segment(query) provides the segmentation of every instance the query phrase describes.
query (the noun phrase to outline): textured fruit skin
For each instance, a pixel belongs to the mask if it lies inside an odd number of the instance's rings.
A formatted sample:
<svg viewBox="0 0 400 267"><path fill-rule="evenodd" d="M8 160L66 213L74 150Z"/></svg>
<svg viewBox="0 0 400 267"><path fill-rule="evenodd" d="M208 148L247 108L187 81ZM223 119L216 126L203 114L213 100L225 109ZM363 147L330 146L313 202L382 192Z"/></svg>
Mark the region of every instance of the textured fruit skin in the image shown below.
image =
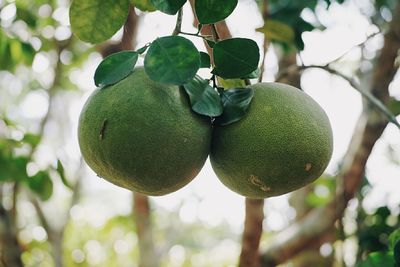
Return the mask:
<svg viewBox="0 0 400 267"><path fill-rule="evenodd" d="M238 122L225 126L216 126L213 133L212 149L210 157L212 166L218 177L228 188L244 196L251 198L262 198L281 195L297 189L313 181L321 175L327 166L331 157L333 148L333 139L332 132L328 117L321 107L308 95L294 87L278 83L261 83L250 86L254 91L254 97L246 115Z"/></svg>
<svg viewBox="0 0 400 267"><path fill-rule="evenodd" d="M209 120L196 114L191 111L187 97L180 88L157 83L149 79L142 68L137 68L131 75L114 85L101 89L96 89L86 102L80 116L78 130L78 138L81 151L86 162L99 176L121 187L148 195L158 196L174 192L189 183L200 171L210 151L212 128Z"/></svg>

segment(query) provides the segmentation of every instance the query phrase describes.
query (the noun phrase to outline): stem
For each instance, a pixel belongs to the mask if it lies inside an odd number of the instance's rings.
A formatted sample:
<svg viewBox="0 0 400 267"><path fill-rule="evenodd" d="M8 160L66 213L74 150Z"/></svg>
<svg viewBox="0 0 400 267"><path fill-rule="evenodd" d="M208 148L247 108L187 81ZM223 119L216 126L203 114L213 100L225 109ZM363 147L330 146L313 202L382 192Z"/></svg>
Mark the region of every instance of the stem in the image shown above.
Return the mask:
<svg viewBox="0 0 400 267"><path fill-rule="evenodd" d="M212 35L215 42L218 42L220 40L220 36L219 35L215 24L211 24Z"/></svg>
<svg viewBox="0 0 400 267"><path fill-rule="evenodd" d="M179 35L177 34L181 33L182 20L183 14L183 10L182 8L178 11L176 25L174 30L172 34L173 35Z"/></svg>
<svg viewBox="0 0 400 267"><path fill-rule="evenodd" d="M259 77L258 82L262 82L263 76L263 74L265 70L265 63L266 55L268 50L269 42L266 36L267 35L264 35L263 44L263 54L262 61L260 69L260 73L261 72ZM264 22L264 23L267 21L269 13L268 6L268 0L264 0L262 3L262 14Z"/></svg>

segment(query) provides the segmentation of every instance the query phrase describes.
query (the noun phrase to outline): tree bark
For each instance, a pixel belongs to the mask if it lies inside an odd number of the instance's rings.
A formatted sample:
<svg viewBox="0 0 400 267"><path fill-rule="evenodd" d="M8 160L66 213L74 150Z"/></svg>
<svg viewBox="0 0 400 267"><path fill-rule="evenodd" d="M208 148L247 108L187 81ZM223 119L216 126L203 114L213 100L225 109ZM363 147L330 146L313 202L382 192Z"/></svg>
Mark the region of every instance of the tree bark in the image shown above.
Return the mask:
<svg viewBox="0 0 400 267"><path fill-rule="evenodd" d="M136 231L138 236L139 244L140 260L139 267L158 267L160 264L159 255L156 251L153 239L153 234L151 225L150 206L149 200L147 196L135 192L134 197L134 203L133 212L136 224Z"/></svg>
<svg viewBox="0 0 400 267"><path fill-rule="evenodd" d="M299 252L306 246L331 229L336 220L342 216L348 202L354 195L358 189L364 177L365 167L368 159L376 142L380 137L389 121L369 105L369 103L364 103L363 111L358 121L349 147L343 160L343 164L337 177L339 185L336 195L333 201L324 207L318 208L309 213L302 221L294 224L280 233L275 238L276 241L264 252L261 259L261 266L265 267L270 266L275 266L291 258ZM371 93L386 104L389 98L388 88L397 70L394 63L397 56L397 52L400 48L400 2L393 13L393 19L390 25L389 30L385 35L383 48L374 69L374 77L371 89Z"/></svg>
<svg viewBox="0 0 400 267"><path fill-rule="evenodd" d="M243 234L242 239L242 248L239 260L239 267L259 267L259 246L263 228L262 227L264 216L263 208L264 208L264 199L250 199L246 198L246 214Z"/></svg>
<svg viewBox="0 0 400 267"><path fill-rule="evenodd" d="M22 252L23 252L18 240L15 222L12 215L9 211L5 209L1 202L2 202L2 195L0 192L0 263L6 267L10 266L11 267L22 267L24 266L21 259ZM0 186L0 190L2 189Z"/></svg>

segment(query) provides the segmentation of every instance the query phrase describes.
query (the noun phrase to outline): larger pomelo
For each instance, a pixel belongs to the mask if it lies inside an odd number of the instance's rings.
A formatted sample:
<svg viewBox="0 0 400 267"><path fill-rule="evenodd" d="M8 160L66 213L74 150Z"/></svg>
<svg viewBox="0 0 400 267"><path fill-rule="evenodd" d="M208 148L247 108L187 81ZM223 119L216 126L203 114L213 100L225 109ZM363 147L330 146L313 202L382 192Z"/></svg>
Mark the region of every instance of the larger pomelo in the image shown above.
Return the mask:
<svg viewBox="0 0 400 267"><path fill-rule="evenodd" d="M277 83L260 83L249 87L254 88L254 97L247 113L240 121L226 126L216 126L213 134L212 151L210 157L213 168L222 183L235 192L250 198L262 198L280 195L297 189L311 182L321 175L327 166L331 157L333 148L333 140L331 127L327 116L323 110L313 99L303 92L291 86Z"/></svg>
<svg viewBox="0 0 400 267"><path fill-rule="evenodd" d="M119 186L148 195L163 195L177 190L189 183L200 171L209 153L211 140L211 125L209 120L192 112L187 97L179 87L157 83L149 79L143 68L137 68L129 76L115 85L95 90L86 103L80 116L78 132L79 143L83 157L89 166L101 177Z"/></svg>

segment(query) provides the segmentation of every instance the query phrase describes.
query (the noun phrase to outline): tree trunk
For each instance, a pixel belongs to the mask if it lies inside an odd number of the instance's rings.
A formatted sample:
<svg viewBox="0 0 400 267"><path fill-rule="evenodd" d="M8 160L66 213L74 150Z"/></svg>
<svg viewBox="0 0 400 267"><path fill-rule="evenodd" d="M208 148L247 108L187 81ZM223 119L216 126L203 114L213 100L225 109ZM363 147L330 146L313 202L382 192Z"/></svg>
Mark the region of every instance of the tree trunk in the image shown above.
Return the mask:
<svg viewBox="0 0 400 267"><path fill-rule="evenodd" d="M264 199L250 199L246 198L246 214L243 234L242 239L242 248L239 260L239 267L259 267L259 246L262 233L262 226L264 218L264 214L263 210L264 206Z"/></svg>
<svg viewBox="0 0 400 267"><path fill-rule="evenodd" d="M13 219L13 217L8 210L6 210L2 204L2 195L0 192L0 256L1 264L7 267L23 267L23 264L21 258L22 253L22 249L19 244L17 235L17 231L15 223L17 223ZM1 185L0 190L2 190Z"/></svg>
<svg viewBox="0 0 400 267"><path fill-rule="evenodd" d="M150 205L148 197L138 193L134 193L134 202L133 213L135 218L136 226L136 230L139 242L140 262L138 267L158 267L160 264L158 253L156 253L153 237L150 214Z"/></svg>

